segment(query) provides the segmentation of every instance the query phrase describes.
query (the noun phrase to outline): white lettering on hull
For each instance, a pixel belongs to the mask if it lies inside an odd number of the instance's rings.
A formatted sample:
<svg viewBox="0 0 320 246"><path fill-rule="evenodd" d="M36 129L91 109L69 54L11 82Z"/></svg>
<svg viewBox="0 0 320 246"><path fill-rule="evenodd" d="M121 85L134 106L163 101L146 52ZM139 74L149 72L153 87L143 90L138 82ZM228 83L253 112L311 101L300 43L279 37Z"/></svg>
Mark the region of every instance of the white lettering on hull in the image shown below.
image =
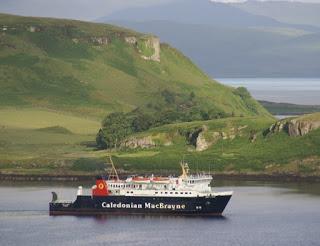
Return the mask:
<svg viewBox="0 0 320 246"><path fill-rule="evenodd" d="M183 210L187 207L186 206L185 204L173 204L155 203L157 204L151 203L138 204L132 203L120 203L122 202L117 203L109 202L111 203L104 202L103 201L101 205L103 209L104 208L120 208L139 209L156 209L175 210Z"/></svg>

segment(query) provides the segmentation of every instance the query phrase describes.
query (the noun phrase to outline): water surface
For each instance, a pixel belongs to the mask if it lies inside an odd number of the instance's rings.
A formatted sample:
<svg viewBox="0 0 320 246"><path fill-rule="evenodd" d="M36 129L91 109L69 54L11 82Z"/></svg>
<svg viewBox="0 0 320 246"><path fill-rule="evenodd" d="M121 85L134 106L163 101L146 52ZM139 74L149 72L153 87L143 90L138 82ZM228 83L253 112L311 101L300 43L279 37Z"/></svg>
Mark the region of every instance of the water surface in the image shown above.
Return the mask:
<svg viewBox="0 0 320 246"><path fill-rule="evenodd" d="M224 84L236 87L243 86L249 90L253 97L259 100L265 100L275 102L282 102L298 104L309 105L320 105L320 78L219 78L218 81Z"/></svg>
<svg viewBox="0 0 320 246"><path fill-rule="evenodd" d="M61 185L22 185L1 184L0 189L0 245L291 245L320 245L319 227L320 223L320 184L280 184L257 182L232 182L217 182L217 190L234 190L234 194L222 218L198 217L142 216L121 216L87 217L65 216L49 217L48 212L48 203L51 198L51 190L57 191L62 199L70 199L75 197L76 187Z"/></svg>

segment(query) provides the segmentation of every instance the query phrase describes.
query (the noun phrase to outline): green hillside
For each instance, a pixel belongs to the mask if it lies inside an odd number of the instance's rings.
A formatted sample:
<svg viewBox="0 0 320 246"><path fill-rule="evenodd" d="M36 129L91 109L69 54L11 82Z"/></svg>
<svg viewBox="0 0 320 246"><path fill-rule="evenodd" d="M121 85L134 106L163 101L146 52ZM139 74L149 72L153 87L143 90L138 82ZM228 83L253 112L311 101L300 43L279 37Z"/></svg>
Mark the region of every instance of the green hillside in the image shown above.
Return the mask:
<svg viewBox="0 0 320 246"><path fill-rule="evenodd" d="M147 35L105 24L96 24L70 20L22 17L2 14L0 18L1 27L0 52L0 106L37 107L74 113L100 119L112 111L130 111L138 107L144 107L149 104L161 103L163 99L161 92L167 90L184 98L191 93L195 94L199 105L203 108L209 110L213 108L234 115L269 115L255 100L242 97L235 89L229 88L214 81L195 66L191 61L178 51L166 44L159 44L159 40L151 35Z"/></svg>
<svg viewBox="0 0 320 246"><path fill-rule="evenodd" d="M105 156L109 154L113 155L113 159L120 172L139 173L149 172L156 173L171 173L178 172L181 159L188 161L193 172L201 170L219 173L245 174L296 175L320 175L319 163L320 159L320 129L316 129L303 136L290 136L285 132L266 133L275 120L261 117L235 117L206 121L199 121L183 123L169 124L129 136L117 150L96 150L93 139L94 135L77 134L66 128L56 126L30 129L7 127L0 128L0 173L40 174L53 174L57 175L74 174L95 174L105 172ZM301 116L298 120L320 122L319 113L307 116Z"/></svg>
<svg viewBox="0 0 320 246"><path fill-rule="evenodd" d="M275 121L263 118L251 117L246 118L233 118L208 121L174 124L152 129L146 132L136 135L131 139L149 139L153 140L156 146L149 149L127 149L118 153L117 157L118 162L123 168L136 170L139 169L152 171L154 169L170 170L178 167L177 163L183 158L188 161L194 170L209 170L217 172L232 173L253 173L319 175L320 173L319 167L320 155L320 129L314 130L303 136L291 137L285 132L280 132L272 134L266 134L267 130ZM320 120L319 113L298 118L299 120L319 122ZM201 149L197 147L206 147ZM200 132L201 135L196 135Z"/></svg>
<svg viewBox="0 0 320 246"><path fill-rule="evenodd" d="M91 174L104 172L104 162L106 154L111 153L120 171L141 172L160 170L173 173L178 167L178 163L184 155L193 169L212 170L218 172L310 174L319 174L319 128L303 136L291 137L285 132L265 133L276 120L257 102L253 99L245 88L233 88L225 86L211 79L194 65L187 57L167 44L160 44L156 37L109 25L57 19L22 17L7 15L0 15L0 169L0 173L43 174ZM125 132L129 121L131 132L119 133L123 138L116 140L118 149L98 150L95 139L101 126L101 120L106 134L112 137L114 132L110 125L123 127ZM302 120L318 121L317 115Z"/></svg>

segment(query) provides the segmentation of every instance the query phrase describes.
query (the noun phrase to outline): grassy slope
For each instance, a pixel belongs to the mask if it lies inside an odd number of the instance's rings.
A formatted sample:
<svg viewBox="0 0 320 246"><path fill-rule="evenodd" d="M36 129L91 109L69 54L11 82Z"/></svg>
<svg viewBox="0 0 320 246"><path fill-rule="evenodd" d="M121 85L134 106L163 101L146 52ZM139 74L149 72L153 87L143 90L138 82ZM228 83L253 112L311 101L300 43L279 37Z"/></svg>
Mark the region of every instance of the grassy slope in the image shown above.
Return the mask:
<svg viewBox="0 0 320 246"><path fill-rule="evenodd" d="M161 62L147 61L142 59L136 47L125 42L125 37L136 36L138 40L146 38L142 34L109 25L88 23L78 21L23 17L4 15L0 15L0 22L8 28L2 31L0 46L0 106L25 106L49 108L80 114L84 114L100 119L108 112L116 110L128 111L141 105L145 105L149 102L157 102L162 99L158 93L166 88L181 94L187 94L193 91L199 99L204 107L217 107L229 113L233 111L238 115L268 114L260 105L253 101L251 102L256 110L249 109L241 98L233 93L233 89L222 85L212 80L195 66L191 61L176 50L167 45L161 45ZM102 37L107 39L108 44L98 44L95 40ZM30 27L36 28L35 32L30 32Z"/></svg>
<svg viewBox="0 0 320 246"><path fill-rule="evenodd" d="M260 173L315 174L320 174L319 164L320 158L320 129L314 131L302 137L290 137L284 133L280 133L264 137L262 132L268 128L273 121L268 119L250 117L252 118L243 118L223 119L204 122L198 122L175 124L153 129L136 137L150 136L162 145L149 151L130 151L118 153L119 163L128 163L123 167L128 168L150 170L157 168L167 169L178 168L177 164L183 157L190 162L192 169L210 170L209 169L220 172L238 172L245 173L256 172ZM219 140L208 149L202 152L196 152L193 146L187 144L185 137L181 136L178 132L203 126L204 125L208 127L208 131L205 136L209 140L213 132L222 131L227 133L238 127L247 127L240 131L234 139ZM256 141L252 142L249 139L252 132L256 133L257 137ZM315 114L306 117L312 118L317 117L319 118L319 114ZM171 146L165 146L165 142L172 142Z"/></svg>
<svg viewBox="0 0 320 246"><path fill-rule="evenodd" d="M79 117L68 114L63 113L54 111L50 111L42 109L32 108L15 109L9 108L0 109L0 126L4 127L17 128L33 129L53 127L54 126L59 126L65 128L71 132L77 134L92 135L96 133L100 126L100 122L95 120L89 119L84 118L86 117Z"/></svg>
<svg viewBox="0 0 320 246"><path fill-rule="evenodd" d="M94 140L96 132L100 124L98 121L64 113L42 109L32 108L16 109L8 108L0 109L0 172L41 173L56 173L63 172L70 167L75 160L84 156L86 157L99 156L99 152L94 152L94 148L87 146Z"/></svg>
<svg viewBox="0 0 320 246"><path fill-rule="evenodd" d="M118 169L133 172L157 172L161 171L170 172L176 172L179 168L178 163L183 158L188 161L193 171L202 170L219 172L246 173L272 173L320 175L319 163L320 149L320 130L316 130L302 137L290 137L284 132L263 137L263 133L275 120L259 117L236 117L232 118L206 121L171 124L149 130L133 136L137 138L149 136L157 143L157 147L149 149L143 149L115 151L111 151ZM28 173L76 174L95 172L96 163L102 164L107 151L97 151L89 145L95 135L77 134L63 130L63 128L51 127L36 129L28 129L7 127L0 128L0 162L1 172ZM194 146L188 143L184 134L187 132L204 126L208 127L205 136L207 141L212 140L213 132L223 132L229 136L234 133L235 138L220 139L205 151L196 153ZM319 119L319 113L300 117L309 120ZM81 167L75 170L74 164L81 161L85 164L85 168ZM253 131L257 136L256 142L251 142L249 138ZM100 165L98 169L103 172Z"/></svg>
<svg viewBox="0 0 320 246"><path fill-rule="evenodd" d="M36 18L29 18L1 15L0 21L8 26L8 30L0 38L0 106L0 166L2 172L41 173L72 173L74 163L83 158L93 165L92 160L103 161L104 151L95 151L93 147L88 147L95 136L94 128L98 128L100 119L108 112L116 110L130 110L140 105L160 100L159 91L166 89L187 94L194 90L203 107L214 106L246 117L203 122L184 123L165 126L150 130L140 135L153 135L160 144L171 140L171 145L148 150L124 151L116 154L116 162L124 169L152 170L156 168L173 170L184 153L194 167L205 169L212 163L211 168L220 171L225 170L264 171L266 165L272 163L283 164L295 159L301 159L319 154L315 146L319 145L319 131L301 138L292 139L282 134L265 139L260 134L273 120L263 108L253 100L243 100L233 90L210 79L179 52L167 45L161 45L161 63L142 60L137 49L123 41L123 37L132 36L140 38L141 34L111 26L74 21ZM187 145L185 138L177 133L179 129L183 131L204 125L209 127L208 136L217 129L228 131L237 126L248 125L243 135L231 140L220 140L209 149L201 153L195 152L194 147ZM99 45L91 43L93 37L108 37L108 45ZM253 130L259 132L258 140L252 144L248 141L248 134ZM40 28L41 32L31 32L27 30L31 25ZM303 169L308 171L314 166ZM302 152L304 146L310 146ZM77 43L71 40L77 38Z"/></svg>

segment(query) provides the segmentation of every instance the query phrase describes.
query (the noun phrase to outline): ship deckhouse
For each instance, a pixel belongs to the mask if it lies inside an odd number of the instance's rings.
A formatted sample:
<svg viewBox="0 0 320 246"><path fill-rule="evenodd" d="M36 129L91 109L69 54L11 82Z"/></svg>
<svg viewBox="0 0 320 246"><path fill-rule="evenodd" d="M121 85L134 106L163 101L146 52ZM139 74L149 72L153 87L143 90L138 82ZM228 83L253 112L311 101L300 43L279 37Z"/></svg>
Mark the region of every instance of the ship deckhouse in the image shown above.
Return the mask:
<svg viewBox="0 0 320 246"><path fill-rule="evenodd" d="M107 180L101 180L97 184L92 187L93 194L94 196L96 190L99 190L99 186L107 189L108 195L119 196L141 196L164 197L209 197L216 196L210 185L212 181L212 176L200 174L194 175L189 175L189 168L187 163L183 162L180 163L182 174L178 177L157 177L153 175L149 177L144 177L140 176L130 177L124 180L120 180L111 158L110 157L110 162L112 169Z"/></svg>

